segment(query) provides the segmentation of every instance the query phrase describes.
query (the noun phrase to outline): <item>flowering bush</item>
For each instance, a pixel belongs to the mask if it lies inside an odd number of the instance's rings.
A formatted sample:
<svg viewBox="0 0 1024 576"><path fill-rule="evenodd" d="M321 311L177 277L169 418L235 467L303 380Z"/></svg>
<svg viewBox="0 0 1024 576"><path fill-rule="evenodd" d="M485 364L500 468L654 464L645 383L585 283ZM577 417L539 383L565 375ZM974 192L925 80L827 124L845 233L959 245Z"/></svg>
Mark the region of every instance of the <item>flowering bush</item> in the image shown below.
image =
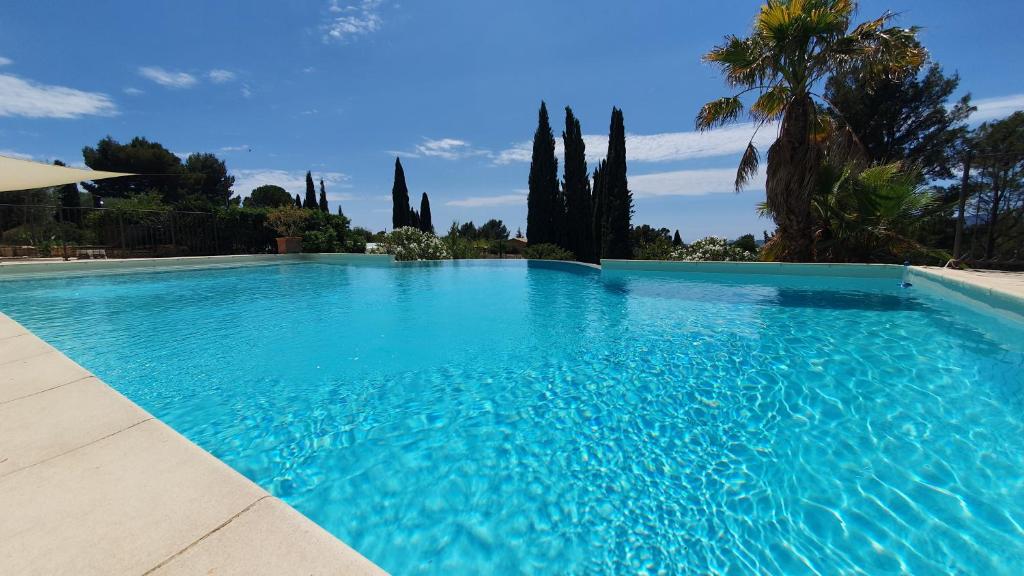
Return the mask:
<svg viewBox="0 0 1024 576"><path fill-rule="evenodd" d="M694 261L758 261L757 255L734 245L730 244L725 238L710 236L693 242L689 245L673 251L671 255L671 260Z"/></svg>
<svg viewBox="0 0 1024 576"><path fill-rule="evenodd" d="M370 250L371 253L394 255L396 260L402 261L423 260L433 260L450 259L451 255L443 241L432 234L423 232L416 228L410 227L401 227L389 233Z"/></svg>

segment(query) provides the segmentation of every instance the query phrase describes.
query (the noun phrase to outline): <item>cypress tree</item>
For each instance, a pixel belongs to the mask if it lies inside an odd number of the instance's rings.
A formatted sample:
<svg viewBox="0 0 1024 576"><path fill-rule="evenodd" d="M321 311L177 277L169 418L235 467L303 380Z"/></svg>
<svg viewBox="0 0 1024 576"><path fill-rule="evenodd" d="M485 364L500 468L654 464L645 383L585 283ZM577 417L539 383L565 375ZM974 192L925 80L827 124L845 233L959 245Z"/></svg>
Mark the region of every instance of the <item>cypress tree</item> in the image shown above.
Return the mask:
<svg viewBox="0 0 1024 576"><path fill-rule="evenodd" d="M603 208L604 226L602 232L602 254L605 258L628 259L632 257L632 251L630 235L630 222L633 209L631 192L629 191L626 170L626 155L624 121L621 110L613 107L609 136L608 152L603 176L605 189L603 193L605 201Z"/></svg>
<svg viewBox="0 0 1024 576"><path fill-rule="evenodd" d="M420 229L431 234L434 234L434 228L432 224L431 214L429 200L427 193L423 191L421 199L419 215L420 221Z"/></svg>
<svg viewBox="0 0 1024 576"><path fill-rule="evenodd" d="M344 217L344 213L343 212L342 207L339 202L337 209L337 215L341 217Z"/></svg>
<svg viewBox="0 0 1024 576"><path fill-rule="evenodd" d="M306 179L306 188L305 199L303 203L303 207L309 209L319 209L319 205L316 196L315 188L311 173L307 170Z"/></svg>
<svg viewBox="0 0 1024 576"><path fill-rule="evenodd" d="M319 209L324 213L329 213L329 208L325 190L325 187L323 179L320 179Z"/></svg>
<svg viewBox="0 0 1024 576"><path fill-rule="evenodd" d="M297 195L296 193L294 202L296 207L301 208L303 207L302 201L298 193Z"/></svg>
<svg viewBox="0 0 1024 576"><path fill-rule="evenodd" d="M420 217L419 213L409 207L409 220L406 225L414 228L421 229L420 222Z"/></svg>
<svg viewBox="0 0 1024 576"><path fill-rule="evenodd" d="M605 222L606 188L604 184L605 181L604 176L606 164L606 160L601 160L595 170L593 176L593 190L592 194L593 214L592 231L593 229L593 249L595 261L599 261L604 256L603 249L603 241Z"/></svg>
<svg viewBox="0 0 1024 576"><path fill-rule="evenodd" d="M410 225L410 208L408 190L405 179L404 171L399 158L396 158L394 180L392 192L393 206L393 230Z"/></svg>
<svg viewBox="0 0 1024 576"><path fill-rule="evenodd" d="M566 106L565 130L562 135L565 153L564 175L563 186L565 206L565 248L574 254L578 261L594 261L592 224L593 220L593 212L590 183L586 164L584 143L579 120L575 117L571 108Z"/></svg>
<svg viewBox="0 0 1024 576"><path fill-rule="evenodd" d="M675 232L673 239L672 244L675 247L681 247L683 244L678 228Z"/></svg>
<svg viewBox="0 0 1024 576"><path fill-rule="evenodd" d="M559 185L557 175L557 160L555 156L555 142L550 126L546 104L542 101L538 116L538 124L534 137L529 179L527 227L527 238L532 244L555 243L559 240L557 226L560 220L559 207Z"/></svg>

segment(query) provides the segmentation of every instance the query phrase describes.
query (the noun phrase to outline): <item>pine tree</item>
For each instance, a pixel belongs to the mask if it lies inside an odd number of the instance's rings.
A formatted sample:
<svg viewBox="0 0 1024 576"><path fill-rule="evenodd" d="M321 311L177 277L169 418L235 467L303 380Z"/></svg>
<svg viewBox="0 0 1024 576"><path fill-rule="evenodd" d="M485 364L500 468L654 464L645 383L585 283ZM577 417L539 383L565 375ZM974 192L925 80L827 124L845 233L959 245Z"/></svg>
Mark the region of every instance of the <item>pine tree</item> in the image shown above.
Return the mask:
<svg viewBox="0 0 1024 576"><path fill-rule="evenodd" d="M434 228L432 223L429 199L427 193L423 191L421 199L419 215L420 219L420 229L431 234L434 234Z"/></svg>
<svg viewBox="0 0 1024 576"><path fill-rule="evenodd" d="M678 228L675 232L673 239L672 244L675 247L681 247L683 244Z"/></svg>
<svg viewBox="0 0 1024 576"><path fill-rule="evenodd" d="M527 230L528 241L533 244L557 243L559 231L557 227L561 219L559 204L559 185L557 175L557 160L555 156L555 142L550 126L546 104L542 101L538 116L538 124L534 137L529 179Z"/></svg>
<svg viewBox="0 0 1024 576"><path fill-rule="evenodd" d="M307 170L306 179L306 188L305 199L302 207L309 209L319 209L319 205L317 201L314 183L310 172Z"/></svg>
<svg viewBox="0 0 1024 576"><path fill-rule="evenodd" d="M573 253L578 261L594 261L592 224L593 220L593 210L590 183L585 156L585 146L579 121L574 115L572 109L566 106L565 130L562 135L565 153L563 188L565 205L565 242L563 247Z"/></svg>
<svg viewBox="0 0 1024 576"><path fill-rule="evenodd" d="M295 205L298 209L303 207L302 201L298 193L297 195L296 193L294 203L295 201Z"/></svg>
<svg viewBox="0 0 1024 576"><path fill-rule="evenodd" d="M345 216L343 212L341 204L339 203L337 207L337 214L338 216L343 217Z"/></svg>
<svg viewBox="0 0 1024 576"><path fill-rule="evenodd" d="M405 179L404 171L399 158L396 158L394 180L392 192L393 206L393 214L392 223L394 229L410 225L410 208L408 190Z"/></svg>
<svg viewBox="0 0 1024 576"><path fill-rule="evenodd" d="M605 225L605 207L607 203L605 181L604 176L606 164L606 160L601 160L595 170L593 176L593 189L592 193L593 215L592 229L593 231L593 244L595 261L599 261L604 256L603 249L603 241Z"/></svg>
<svg viewBox="0 0 1024 576"><path fill-rule="evenodd" d="M407 226L420 229L420 216L418 212L410 208L409 209L409 220Z"/></svg>
<svg viewBox="0 0 1024 576"><path fill-rule="evenodd" d="M632 257L632 251L630 235L630 222L633 210L632 196L629 190L626 172L626 152L624 122L621 110L613 107L609 136L608 150L604 172L604 201L603 212L604 226L602 232L602 254L603 258L628 259Z"/></svg>
<svg viewBox="0 0 1024 576"><path fill-rule="evenodd" d="M320 179L320 183L319 208L323 213L329 213L329 208L325 190L325 187L323 179Z"/></svg>

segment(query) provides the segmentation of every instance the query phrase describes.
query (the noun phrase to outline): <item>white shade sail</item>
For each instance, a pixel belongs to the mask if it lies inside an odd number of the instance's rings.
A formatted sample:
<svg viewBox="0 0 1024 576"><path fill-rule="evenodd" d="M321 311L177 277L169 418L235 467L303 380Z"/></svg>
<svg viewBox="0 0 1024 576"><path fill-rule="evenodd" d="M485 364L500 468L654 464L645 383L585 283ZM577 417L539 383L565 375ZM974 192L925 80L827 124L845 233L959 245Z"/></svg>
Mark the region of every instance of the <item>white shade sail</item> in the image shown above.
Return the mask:
<svg viewBox="0 0 1024 576"><path fill-rule="evenodd" d="M0 156L0 192L50 187L73 183L126 176L132 176L136 174L88 170L66 167Z"/></svg>

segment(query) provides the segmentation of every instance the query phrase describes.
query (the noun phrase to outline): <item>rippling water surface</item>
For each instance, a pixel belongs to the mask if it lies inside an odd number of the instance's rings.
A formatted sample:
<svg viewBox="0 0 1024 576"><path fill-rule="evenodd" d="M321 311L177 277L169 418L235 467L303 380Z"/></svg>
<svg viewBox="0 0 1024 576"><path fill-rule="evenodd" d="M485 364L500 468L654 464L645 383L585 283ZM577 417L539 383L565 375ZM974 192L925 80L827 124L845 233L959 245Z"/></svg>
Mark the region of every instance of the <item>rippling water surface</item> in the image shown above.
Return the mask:
<svg viewBox="0 0 1024 576"><path fill-rule="evenodd" d="M394 574L655 574L1023 574L1024 561L1024 326L962 308L920 288L901 289L894 280L780 278L609 272L523 261L404 266L385 268L306 263L245 268L0 282L0 307L133 400Z"/></svg>

